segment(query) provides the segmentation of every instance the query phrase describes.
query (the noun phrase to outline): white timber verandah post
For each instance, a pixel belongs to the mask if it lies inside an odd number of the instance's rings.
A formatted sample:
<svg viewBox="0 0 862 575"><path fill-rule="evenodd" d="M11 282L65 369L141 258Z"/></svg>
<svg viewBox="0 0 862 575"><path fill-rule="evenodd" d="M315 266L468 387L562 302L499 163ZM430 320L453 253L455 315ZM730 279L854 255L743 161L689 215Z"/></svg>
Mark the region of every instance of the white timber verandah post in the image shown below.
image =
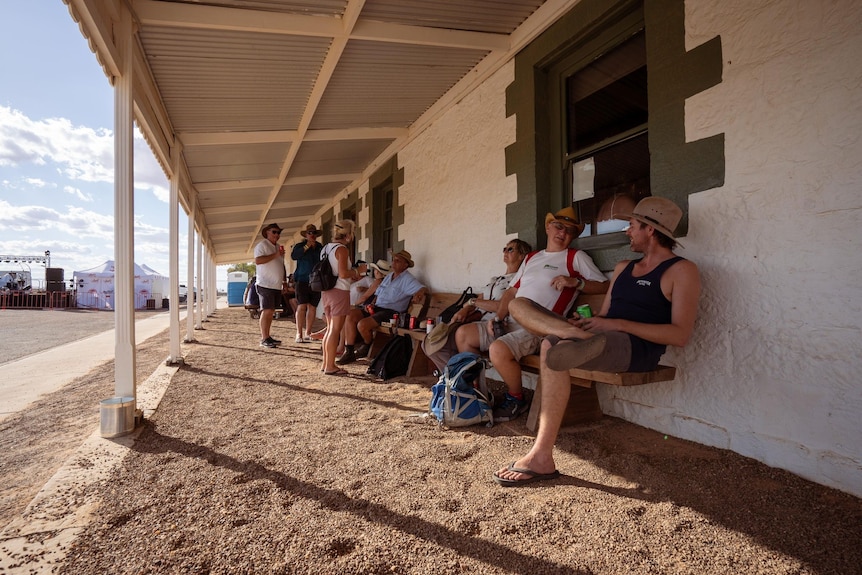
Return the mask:
<svg viewBox="0 0 862 575"><path fill-rule="evenodd" d="M202 322L202 309L203 309L201 280L202 276L202 239L199 233L196 238L196 278L197 282L195 286L197 290L197 296L195 306L195 329L198 330L203 329ZM190 287L190 298L191 296L191 285Z"/></svg>
<svg viewBox="0 0 862 575"><path fill-rule="evenodd" d="M218 297L217 288L217 267L214 259L211 253L209 260L209 267L210 271L209 276L209 283L210 287L209 294L210 309L209 315L213 315L217 309L217 295Z"/></svg>
<svg viewBox="0 0 862 575"><path fill-rule="evenodd" d="M134 169L133 145L134 115L133 102L133 26L130 11L120 10L120 19L115 28L116 42L122 63L120 73L115 82L114 93L115 110L114 161L115 171L114 205L115 312L115 396L120 397L132 397L136 400L136 372L134 278Z"/></svg>
<svg viewBox="0 0 862 575"><path fill-rule="evenodd" d="M182 145L178 138L174 138L174 144L171 151L172 177L170 184L169 213L169 241L170 245L169 264L170 291L169 296L169 312L170 316L169 329L170 346L167 364L175 364L184 362L181 354L179 308L179 237L178 233L179 217L179 185L181 169L180 162L182 150Z"/></svg>
<svg viewBox="0 0 862 575"><path fill-rule="evenodd" d="M202 311L202 321L207 321L210 314L210 287L209 283L210 275L210 256L208 247L204 244L203 249L204 250L202 262L203 268L202 274L201 288L203 293L201 299Z"/></svg>
<svg viewBox="0 0 862 575"><path fill-rule="evenodd" d="M205 292L206 294L206 318L210 317L215 311L215 301L214 266L212 256L208 248L206 261L207 265L205 274L206 284Z"/></svg>
<svg viewBox="0 0 862 575"><path fill-rule="evenodd" d="M187 307L185 342L194 342L194 294L193 289L194 283L195 247L195 223L197 208L196 203L197 197L194 192L190 194L190 209L188 221L187 256L187 277L186 281L187 291L186 301Z"/></svg>
<svg viewBox="0 0 862 575"><path fill-rule="evenodd" d="M218 295L217 284L217 265L215 259L211 258L210 262L211 270L210 279L211 277L211 288L210 292L211 296L211 314L214 314L217 310L217 299Z"/></svg>

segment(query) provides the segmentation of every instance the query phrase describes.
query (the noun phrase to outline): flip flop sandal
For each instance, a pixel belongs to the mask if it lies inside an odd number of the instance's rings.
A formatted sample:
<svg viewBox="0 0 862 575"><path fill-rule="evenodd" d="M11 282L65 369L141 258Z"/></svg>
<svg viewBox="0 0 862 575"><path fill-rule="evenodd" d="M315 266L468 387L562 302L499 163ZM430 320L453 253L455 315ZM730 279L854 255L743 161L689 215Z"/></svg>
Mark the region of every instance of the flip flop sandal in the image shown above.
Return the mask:
<svg viewBox="0 0 862 575"><path fill-rule="evenodd" d="M558 469L551 473L545 474L538 473L529 469L515 467L515 462L511 462L507 468L510 471L529 476L527 478L518 480L505 478L498 476L496 472L492 474L493 479L499 484L504 487L516 487L540 481L552 480L561 476Z"/></svg>
<svg viewBox="0 0 862 575"><path fill-rule="evenodd" d="M324 372L325 375L332 376L342 376L349 375L348 371L341 369L340 369L330 372Z"/></svg>

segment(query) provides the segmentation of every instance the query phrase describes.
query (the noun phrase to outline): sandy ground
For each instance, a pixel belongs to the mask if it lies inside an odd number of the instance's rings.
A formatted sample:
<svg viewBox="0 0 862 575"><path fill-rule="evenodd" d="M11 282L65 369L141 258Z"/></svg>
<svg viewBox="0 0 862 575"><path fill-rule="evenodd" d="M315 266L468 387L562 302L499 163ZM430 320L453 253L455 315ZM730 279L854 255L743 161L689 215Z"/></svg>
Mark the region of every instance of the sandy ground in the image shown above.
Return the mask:
<svg viewBox="0 0 862 575"><path fill-rule="evenodd" d="M364 376L365 363L351 364L348 378L321 375L318 344L293 344L293 322L277 321L273 335L285 342L277 351L258 347L257 326L243 309L220 309L184 353L187 363L175 374L160 405L120 466L109 479L91 488L101 501L90 525L68 549L61 573L389 573L562 573L585 574L671 573L862 574L862 500L731 453L666 436L612 418L563 431L555 458L563 476L555 482L505 490L491 480L491 472L525 452L532 440L521 419L491 427L445 430L414 416L426 411L432 382L429 378L377 383ZM7 493L28 482L47 458L59 459L73 450L75 429L87 436L97 423L99 374L91 374L80 386L49 397L1 428L0 483ZM141 371L165 358L167 342L154 337L137 353ZM58 420L69 426L65 433L47 434ZM93 399L71 400L90 393Z"/></svg>

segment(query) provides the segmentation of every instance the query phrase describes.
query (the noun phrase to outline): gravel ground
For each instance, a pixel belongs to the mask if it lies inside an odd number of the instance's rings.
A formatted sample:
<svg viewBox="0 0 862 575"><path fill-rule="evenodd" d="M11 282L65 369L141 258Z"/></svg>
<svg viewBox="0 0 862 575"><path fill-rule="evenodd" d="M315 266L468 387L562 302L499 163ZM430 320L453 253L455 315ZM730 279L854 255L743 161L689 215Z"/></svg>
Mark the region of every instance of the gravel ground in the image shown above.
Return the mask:
<svg viewBox="0 0 862 575"><path fill-rule="evenodd" d="M101 501L90 525L72 545L58 571L71 574L138 573L549 573L598 574L659 573L862 574L862 500L728 452L669 437L612 418L563 431L556 455L562 478L551 483L504 490L491 481L490 472L523 453L532 441L521 420L489 428L442 430L415 417L428 406L430 379L401 379L383 385L365 378L363 363L348 366L350 377L329 377L319 374L319 345L292 344L293 322L276 321L274 334L287 343L276 351L257 347L256 324L243 309L221 309L195 335L199 342L183 348L187 364L176 373L161 404L120 468L108 480L91 488ZM0 525L22 512L31 497L98 424L98 401L112 387L113 363L108 362L57 393L47 396L0 426ZM165 357L167 332L138 346L138 380L150 374ZM26 564L7 572L30 573Z"/></svg>
<svg viewBox="0 0 862 575"><path fill-rule="evenodd" d="M156 414L148 422L129 455L108 481L93 487L102 502L91 523L70 548L60 572L76 574L206 573L387 574L453 573L608 574L655 573L853 574L862 572L862 506L859 499L731 453L673 438L612 418L563 431L555 457L563 476L554 482L504 490L491 480L491 472L522 454L532 442L522 419L496 426L443 430L414 416L428 408L430 379L403 379L383 384L367 379L362 363L350 365L347 378L321 375L319 344L292 344L293 322L277 322L273 334L286 343L276 351L257 347L256 325L242 309L219 309L185 354L186 364L175 375ZM0 461L5 483L8 462Z"/></svg>

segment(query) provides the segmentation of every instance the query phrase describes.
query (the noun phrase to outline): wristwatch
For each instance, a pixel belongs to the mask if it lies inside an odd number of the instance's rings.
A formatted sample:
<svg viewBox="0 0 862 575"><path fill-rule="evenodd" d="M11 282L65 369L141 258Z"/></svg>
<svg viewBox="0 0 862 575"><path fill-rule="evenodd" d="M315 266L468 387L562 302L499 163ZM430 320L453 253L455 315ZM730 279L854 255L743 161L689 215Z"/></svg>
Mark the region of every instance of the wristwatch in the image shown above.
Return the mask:
<svg viewBox="0 0 862 575"><path fill-rule="evenodd" d="M578 291L582 291L585 286L585 280L582 276L578 278L578 283L576 288Z"/></svg>
<svg viewBox="0 0 862 575"><path fill-rule="evenodd" d="M471 299L466 302L465 301L464 307L468 306L475 307L477 299L478 298L471 298Z"/></svg>

